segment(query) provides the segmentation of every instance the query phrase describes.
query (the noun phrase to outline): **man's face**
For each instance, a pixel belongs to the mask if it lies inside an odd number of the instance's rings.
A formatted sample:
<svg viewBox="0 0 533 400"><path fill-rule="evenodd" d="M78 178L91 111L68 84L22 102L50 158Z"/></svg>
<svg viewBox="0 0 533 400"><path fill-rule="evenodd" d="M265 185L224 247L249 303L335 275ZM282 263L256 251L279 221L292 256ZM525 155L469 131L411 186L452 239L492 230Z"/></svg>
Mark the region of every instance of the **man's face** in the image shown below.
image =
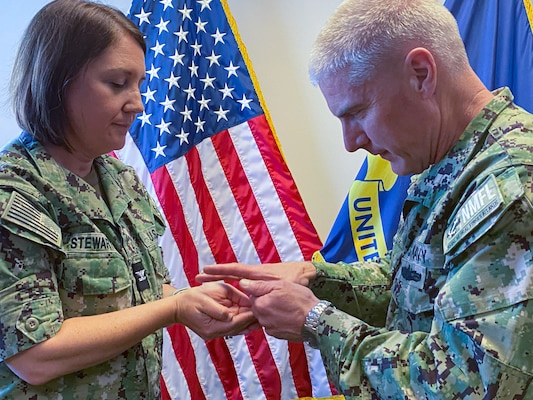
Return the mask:
<svg viewBox="0 0 533 400"><path fill-rule="evenodd" d="M91 159L124 146L126 134L137 113L141 112L143 108L139 87L145 76L144 54L138 43L128 35L123 35L100 55L89 63L87 67L79 73L67 89L66 100L66 109L67 123L66 136L73 149L80 156Z"/></svg>
<svg viewBox="0 0 533 400"><path fill-rule="evenodd" d="M394 172L401 176L421 172L430 166L435 145L432 144L433 128L439 123L434 119L435 114L431 112L431 104L414 91L408 80L403 78L401 72L391 72L377 73L375 78L356 86L348 83L347 74L342 71L322 81L319 85L330 110L341 121L346 151L352 152L362 148L389 161Z"/></svg>

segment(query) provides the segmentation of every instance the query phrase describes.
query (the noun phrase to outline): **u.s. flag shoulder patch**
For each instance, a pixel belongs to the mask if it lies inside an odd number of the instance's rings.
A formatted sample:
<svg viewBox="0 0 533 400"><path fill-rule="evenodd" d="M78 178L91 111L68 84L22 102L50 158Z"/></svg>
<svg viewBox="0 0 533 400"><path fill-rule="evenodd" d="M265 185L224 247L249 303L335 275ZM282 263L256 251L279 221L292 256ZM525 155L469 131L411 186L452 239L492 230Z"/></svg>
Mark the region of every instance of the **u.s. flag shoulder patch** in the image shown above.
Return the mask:
<svg viewBox="0 0 533 400"><path fill-rule="evenodd" d="M12 223L40 237L46 241L58 247L62 245L62 237L60 227L49 217L40 211L29 201L22 195L16 191L13 191L8 202L7 206L2 214L2 219Z"/></svg>

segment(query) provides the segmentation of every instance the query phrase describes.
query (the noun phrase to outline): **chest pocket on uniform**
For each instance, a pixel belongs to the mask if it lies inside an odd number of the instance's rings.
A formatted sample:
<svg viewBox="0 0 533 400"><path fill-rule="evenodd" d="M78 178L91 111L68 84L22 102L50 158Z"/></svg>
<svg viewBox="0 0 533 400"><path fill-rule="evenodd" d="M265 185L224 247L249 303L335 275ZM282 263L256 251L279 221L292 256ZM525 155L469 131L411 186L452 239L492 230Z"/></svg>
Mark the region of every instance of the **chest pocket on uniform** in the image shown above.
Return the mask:
<svg viewBox="0 0 533 400"><path fill-rule="evenodd" d="M419 314L433 309L433 302L436 295L446 279L446 272L443 267L444 263L444 257L442 253L429 245L418 242L414 242L407 253L402 257L400 266L394 278L392 289L393 296L395 297L399 307L413 314Z"/></svg>
<svg viewBox="0 0 533 400"><path fill-rule="evenodd" d="M128 266L122 257L114 248L103 234L98 233L73 234L69 239L65 258L61 261L58 273L63 286L60 290L62 300L66 308L66 313L81 314L89 314L112 311L123 308L129 305L128 290L131 286L131 277Z"/></svg>

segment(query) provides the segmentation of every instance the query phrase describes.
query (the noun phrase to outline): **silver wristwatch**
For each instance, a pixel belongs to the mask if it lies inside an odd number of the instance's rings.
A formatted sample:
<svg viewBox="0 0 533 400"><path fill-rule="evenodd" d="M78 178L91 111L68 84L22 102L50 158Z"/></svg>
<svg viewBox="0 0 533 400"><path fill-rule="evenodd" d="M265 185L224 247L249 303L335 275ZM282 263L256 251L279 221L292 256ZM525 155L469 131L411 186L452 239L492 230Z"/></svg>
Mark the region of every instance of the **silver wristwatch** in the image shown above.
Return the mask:
<svg viewBox="0 0 533 400"><path fill-rule="evenodd" d="M331 304L329 301L321 300L309 311L306 317L305 322L302 329L302 336L305 342L307 342L312 348L317 348L318 344L317 339L317 334L319 319L322 314Z"/></svg>

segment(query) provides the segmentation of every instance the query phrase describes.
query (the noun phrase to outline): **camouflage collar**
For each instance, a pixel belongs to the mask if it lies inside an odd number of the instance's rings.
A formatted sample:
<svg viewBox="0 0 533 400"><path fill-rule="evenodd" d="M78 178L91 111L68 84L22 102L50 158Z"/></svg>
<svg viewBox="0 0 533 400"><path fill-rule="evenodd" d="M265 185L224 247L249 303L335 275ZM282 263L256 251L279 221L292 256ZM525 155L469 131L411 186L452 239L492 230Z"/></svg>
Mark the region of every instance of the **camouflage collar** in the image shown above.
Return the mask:
<svg viewBox="0 0 533 400"><path fill-rule="evenodd" d="M93 187L80 177L58 164L47 151L41 143L36 140L28 132L23 132L18 138L26 149L39 175L45 178L58 192L63 194L80 209L84 209L87 214L94 218L111 220L110 211L113 219L118 220L121 214L125 211L132 200L114 173L113 162L110 156L104 155L96 158L94 162L95 167L100 177L105 196L114 200L107 203L107 207L86 209L85 204L98 204L98 202L105 202L105 198L97 193Z"/></svg>
<svg viewBox="0 0 533 400"><path fill-rule="evenodd" d="M508 88L504 87L492 92L495 96L470 123L461 136L459 140L447 155L446 157L420 174L413 177L411 186L408 191L407 200L422 203L428 208L446 191L468 163L480 150L483 144L492 124L501 113L512 104L513 96L511 92Z"/></svg>

